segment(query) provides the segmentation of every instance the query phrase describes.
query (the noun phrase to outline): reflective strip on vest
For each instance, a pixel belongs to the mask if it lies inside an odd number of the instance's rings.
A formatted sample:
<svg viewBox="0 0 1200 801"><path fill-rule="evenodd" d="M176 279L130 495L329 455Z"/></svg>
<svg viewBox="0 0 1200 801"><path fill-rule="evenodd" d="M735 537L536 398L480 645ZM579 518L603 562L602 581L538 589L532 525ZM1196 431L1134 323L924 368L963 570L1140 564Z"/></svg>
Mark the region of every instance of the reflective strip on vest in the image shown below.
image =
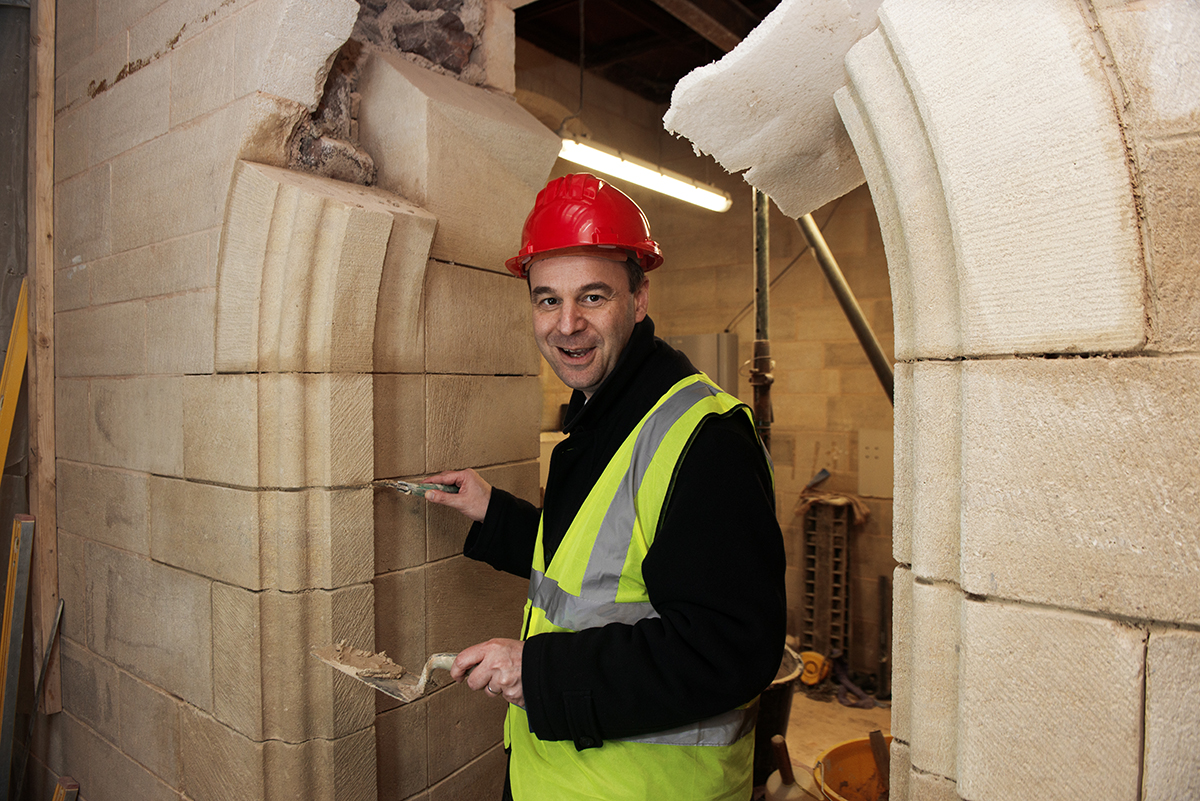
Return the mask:
<svg viewBox="0 0 1200 801"><path fill-rule="evenodd" d="M681 389L665 401L648 418L638 434L628 466L600 528L610 534L596 539L582 583L581 596L575 596L560 589L557 582L536 570L531 575L529 599L553 625L573 631L602 626L612 622L631 623L659 616L649 602L616 602L620 578L631 542L636 516L635 500L647 467L672 426L698 402L718 394L718 390L706 383L696 382Z"/></svg>
<svg viewBox="0 0 1200 801"><path fill-rule="evenodd" d="M731 710L695 724L689 724L668 730L638 737L618 738L623 741L629 742L692 746L723 746L731 744L750 733L754 728L758 712L759 702L757 698L749 706Z"/></svg>

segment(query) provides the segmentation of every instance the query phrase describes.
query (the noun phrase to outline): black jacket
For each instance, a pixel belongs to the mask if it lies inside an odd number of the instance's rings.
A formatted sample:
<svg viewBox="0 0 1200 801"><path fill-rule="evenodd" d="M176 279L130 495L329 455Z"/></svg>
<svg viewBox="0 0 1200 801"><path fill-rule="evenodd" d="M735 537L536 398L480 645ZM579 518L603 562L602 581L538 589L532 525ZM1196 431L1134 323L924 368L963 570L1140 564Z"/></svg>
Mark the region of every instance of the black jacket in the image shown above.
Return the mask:
<svg viewBox="0 0 1200 801"><path fill-rule="evenodd" d="M773 488L765 459L746 415L742 411L704 421L683 459L655 539L643 563L643 577L658 618L568 633L540 634L529 639L524 647L522 679L530 727L541 740L573 740L578 748L599 746L602 740L658 732L725 712L753 698L773 680L780 665L785 635L784 547L774 508ZM464 555L528 578L539 517L543 515L545 557L548 564L585 497L629 432L672 385L696 371L686 357L655 337L649 317L637 325L613 372L585 405L581 391L573 394L563 430L570 435L553 450L543 510L494 488L485 520L470 529Z"/></svg>

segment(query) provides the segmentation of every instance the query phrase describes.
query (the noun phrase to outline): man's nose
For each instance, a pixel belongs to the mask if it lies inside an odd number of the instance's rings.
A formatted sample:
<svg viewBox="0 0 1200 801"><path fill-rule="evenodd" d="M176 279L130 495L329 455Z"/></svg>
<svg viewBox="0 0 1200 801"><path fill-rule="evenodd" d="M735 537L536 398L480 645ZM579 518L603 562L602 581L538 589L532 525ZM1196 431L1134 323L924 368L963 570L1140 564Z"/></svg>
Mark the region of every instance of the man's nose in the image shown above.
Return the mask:
<svg viewBox="0 0 1200 801"><path fill-rule="evenodd" d="M562 304L558 321L558 328L561 333L567 335L573 334L583 330L587 326L587 321L580 306L573 301L568 300Z"/></svg>

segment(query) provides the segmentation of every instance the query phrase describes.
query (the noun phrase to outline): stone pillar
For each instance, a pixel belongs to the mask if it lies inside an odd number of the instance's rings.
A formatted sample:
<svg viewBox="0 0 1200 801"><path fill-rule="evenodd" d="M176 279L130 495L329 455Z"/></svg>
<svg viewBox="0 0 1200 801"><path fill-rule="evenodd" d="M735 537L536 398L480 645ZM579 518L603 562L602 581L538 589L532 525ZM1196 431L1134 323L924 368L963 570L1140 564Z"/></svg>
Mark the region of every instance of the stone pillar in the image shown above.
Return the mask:
<svg viewBox="0 0 1200 801"><path fill-rule="evenodd" d="M1193 653L1200 596L1200 493L1194 456L1200 443L1199 293L1196 288L1196 186L1200 173L1200 71L1195 68L1197 13L1182 6L1054 3L970 4L947 14L944 4L922 0L885 0L878 29L856 45L845 60L850 83L834 96L871 188L887 247L896 317L896 557L893 798L972 798L1186 797L1198 790L1200 712L1180 705L1200 679Z"/></svg>

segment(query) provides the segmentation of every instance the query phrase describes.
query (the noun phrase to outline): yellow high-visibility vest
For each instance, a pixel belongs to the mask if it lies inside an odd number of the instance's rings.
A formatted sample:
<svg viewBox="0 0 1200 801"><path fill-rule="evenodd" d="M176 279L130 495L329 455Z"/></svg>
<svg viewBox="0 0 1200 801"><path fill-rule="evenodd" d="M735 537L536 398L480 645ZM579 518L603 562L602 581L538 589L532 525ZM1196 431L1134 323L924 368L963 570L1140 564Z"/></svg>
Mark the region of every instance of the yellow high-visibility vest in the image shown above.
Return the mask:
<svg viewBox="0 0 1200 801"><path fill-rule="evenodd" d="M549 566L545 564L541 523L534 550L529 597L524 610L523 638L546 632L571 632L615 622L630 623L659 616L650 603L642 575L642 563L650 548L678 465L703 419L741 409L754 423L749 409L700 373L681 380L645 415L616 452L571 523ZM750 797L757 700L713 718L667 731L603 742L599 747L578 750L572 741L541 741L530 731L525 710L510 704L505 723L505 744L510 750L510 780L516 801L642 801L664 799L675 801L743 801Z"/></svg>

